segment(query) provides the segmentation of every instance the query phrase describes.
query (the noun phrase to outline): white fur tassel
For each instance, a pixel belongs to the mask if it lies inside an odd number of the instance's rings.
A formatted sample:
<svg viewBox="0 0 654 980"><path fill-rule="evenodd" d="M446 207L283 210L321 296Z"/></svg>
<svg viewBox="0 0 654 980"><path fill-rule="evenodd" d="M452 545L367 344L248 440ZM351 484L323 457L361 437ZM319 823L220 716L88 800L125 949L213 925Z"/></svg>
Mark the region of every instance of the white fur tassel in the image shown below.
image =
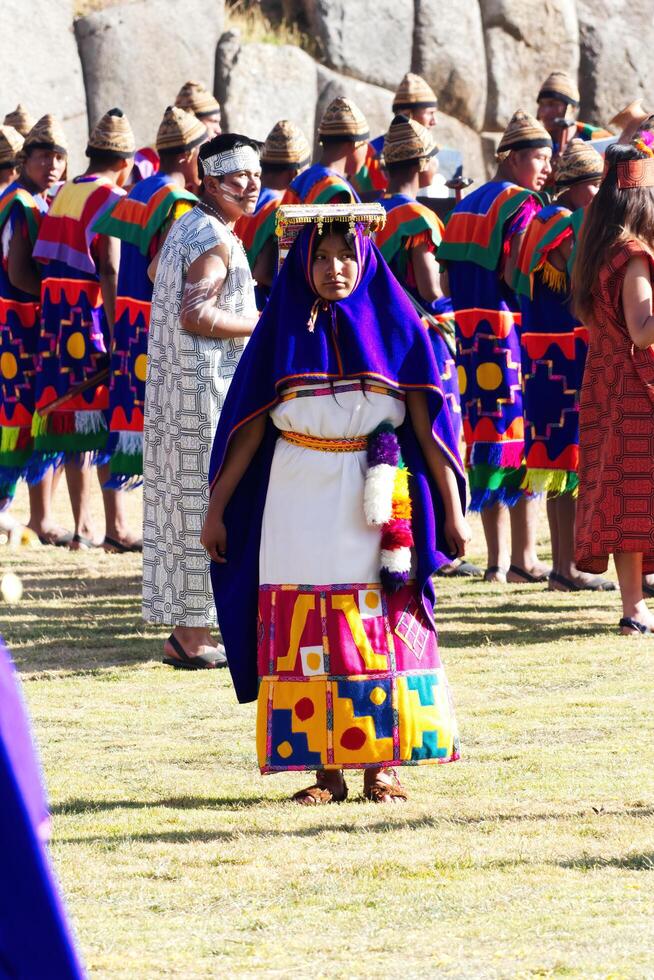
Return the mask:
<svg viewBox="0 0 654 980"><path fill-rule="evenodd" d="M411 549L407 547L401 547L393 550L381 549L381 567L386 569L392 573L401 573L410 572L412 556Z"/></svg>
<svg viewBox="0 0 654 980"><path fill-rule="evenodd" d="M366 475L364 489L364 514L368 525L374 527L380 527L390 521L392 516L392 500L396 474L397 470L395 466L383 463L369 468Z"/></svg>

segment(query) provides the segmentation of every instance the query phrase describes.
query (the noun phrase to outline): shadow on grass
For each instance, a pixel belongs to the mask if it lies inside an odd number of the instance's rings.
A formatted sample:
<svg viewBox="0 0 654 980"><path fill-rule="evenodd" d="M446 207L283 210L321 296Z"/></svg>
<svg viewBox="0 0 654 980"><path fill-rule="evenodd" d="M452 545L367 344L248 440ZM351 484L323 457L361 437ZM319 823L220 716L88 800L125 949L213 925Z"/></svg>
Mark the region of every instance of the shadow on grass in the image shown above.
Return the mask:
<svg viewBox="0 0 654 980"><path fill-rule="evenodd" d="M654 851L643 853L632 853L622 856L615 856L610 858L585 856L581 858L562 861L557 862L558 866L565 868L581 870L600 870L606 868L615 868L624 870L643 871L654 871Z"/></svg>
<svg viewBox="0 0 654 980"><path fill-rule="evenodd" d="M148 801L138 800L98 800L74 799L50 806L50 812L53 816L85 814L106 811L126 809L150 809L158 808L181 809L226 808L238 810L262 805L270 801L261 796L253 797L222 797L208 798L187 796Z"/></svg>

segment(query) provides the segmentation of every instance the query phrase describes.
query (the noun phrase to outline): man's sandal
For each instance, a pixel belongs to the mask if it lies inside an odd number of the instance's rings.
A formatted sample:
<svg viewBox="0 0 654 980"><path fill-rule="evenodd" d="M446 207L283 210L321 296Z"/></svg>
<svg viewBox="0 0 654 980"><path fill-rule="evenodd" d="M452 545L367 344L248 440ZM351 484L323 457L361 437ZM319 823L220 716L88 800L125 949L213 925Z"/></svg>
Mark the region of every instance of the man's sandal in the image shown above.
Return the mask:
<svg viewBox="0 0 654 980"><path fill-rule="evenodd" d="M364 798L375 803L382 803L399 801L404 802L408 799L408 795L401 783L395 769L389 768L375 772L374 779L368 779L368 771L364 775Z"/></svg>
<svg viewBox="0 0 654 980"><path fill-rule="evenodd" d="M331 774L324 770L318 770L316 774L316 783L295 793L292 797L292 801L301 805L310 806L344 802L348 796L348 790L345 780L341 777L341 790L337 791L335 786L328 777Z"/></svg>

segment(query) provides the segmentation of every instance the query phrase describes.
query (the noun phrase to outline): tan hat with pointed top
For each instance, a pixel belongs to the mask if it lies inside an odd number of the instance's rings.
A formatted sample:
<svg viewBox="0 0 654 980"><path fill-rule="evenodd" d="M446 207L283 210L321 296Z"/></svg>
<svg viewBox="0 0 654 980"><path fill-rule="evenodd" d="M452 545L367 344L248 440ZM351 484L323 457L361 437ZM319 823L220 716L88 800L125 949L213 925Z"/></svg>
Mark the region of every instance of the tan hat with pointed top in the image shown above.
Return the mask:
<svg viewBox="0 0 654 980"><path fill-rule="evenodd" d="M21 136L26 137L29 132L34 125L34 120L23 105L19 103L14 111L7 114L4 119L4 125L13 127Z"/></svg>
<svg viewBox="0 0 654 980"><path fill-rule="evenodd" d="M157 133L156 142L157 151L163 153L185 152L202 143L207 139L208 135L206 128L197 116L176 106L168 106L165 112Z"/></svg>
<svg viewBox="0 0 654 980"><path fill-rule="evenodd" d="M129 122L120 108L111 108L97 124L90 135L86 151L86 155L90 157L97 153L107 154L119 158L125 159L134 156L136 147L134 135Z"/></svg>
<svg viewBox="0 0 654 980"><path fill-rule="evenodd" d="M318 131L321 143L327 142L348 141L358 143L362 143L368 140L370 135L368 122L360 109L353 101L343 97L336 97L327 107L320 122Z"/></svg>
<svg viewBox="0 0 654 980"><path fill-rule="evenodd" d="M549 147L553 146L552 140L549 134L542 124L534 117L522 109L518 109L509 122L504 132L497 150L498 155L512 151L531 148Z"/></svg>
<svg viewBox="0 0 654 980"><path fill-rule="evenodd" d="M262 164L271 167L290 168L301 168L307 165L311 158L311 148L302 130L290 120L283 119L278 121L268 135L262 148L261 157Z"/></svg>
<svg viewBox="0 0 654 980"><path fill-rule="evenodd" d="M537 101L546 98L557 99L575 107L579 106L580 98L580 94L576 83L568 74L560 70L554 70L543 83L538 94Z"/></svg>
<svg viewBox="0 0 654 980"><path fill-rule="evenodd" d="M582 182L601 179L604 169L604 159L590 143L579 138L575 138L568 142L556 165L555 174L555 180L557 187L566 187Z"/></svg>
<svg viewBox="0 0 654 980"><path fill-rule="evenodd" d="M393 120L384 138L383 155L385 163L389 165L426 160L439 151L430 130L416 121L402 114L397 114Z"/></svg>
<svg viewBox="0 0 654 980"><path fill-rule="evenodd" d="M3 124L0 128L0 168L6 168L15 167L18 162L18 158L24 143L23 138L19 132L13 127Z"/></svg>
<svg viewBox="0 0 654 980"><path fill-rule="evenodd" d="M433 90L422 77L409 71L402 80L395 94L392 107L394 113L412 109L436 107L438 103L437 97Z"/></svg>
<svg viewBox="0 0 654 980"><path fill-rule="evenodd" d="M220 104L206 87L197 81L187 81L180 90L175 101L176 106L194 114L199 118L221 112Z"/></svg>
<svg viewBox="0 0 654 980"><path fill-rule="evenodd" d="M60 123L52 114L46 114L37 121L26 136L24 144L24 151L26 152L31 149L49 149L64 154L68 154L68 147L65 135Z"/></svg>

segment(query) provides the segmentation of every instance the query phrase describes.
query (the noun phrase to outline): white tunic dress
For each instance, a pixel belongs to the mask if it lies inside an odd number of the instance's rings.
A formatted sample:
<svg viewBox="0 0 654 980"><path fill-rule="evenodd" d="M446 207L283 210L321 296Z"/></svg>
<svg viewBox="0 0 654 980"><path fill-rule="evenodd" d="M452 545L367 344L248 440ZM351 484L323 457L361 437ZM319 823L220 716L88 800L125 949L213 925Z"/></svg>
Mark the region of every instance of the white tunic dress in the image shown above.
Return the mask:
<svg viewBox="0 0 654 980"><path fill-rule="evenodd" d="M223 402L245 344L245 339L216 339L194 336L181 328L179 320L183 292L189 267L202 254L222 243L229 248L229 271L217 306L239 316L256 316L254 285L244 251L235 236L216 219L196 206L173 225L163 247L152 298L145 404L144 437L143 616L147 622L198 627L217 623L207 556L199 541L208 502L208 469L213 440Z"/></svg>

